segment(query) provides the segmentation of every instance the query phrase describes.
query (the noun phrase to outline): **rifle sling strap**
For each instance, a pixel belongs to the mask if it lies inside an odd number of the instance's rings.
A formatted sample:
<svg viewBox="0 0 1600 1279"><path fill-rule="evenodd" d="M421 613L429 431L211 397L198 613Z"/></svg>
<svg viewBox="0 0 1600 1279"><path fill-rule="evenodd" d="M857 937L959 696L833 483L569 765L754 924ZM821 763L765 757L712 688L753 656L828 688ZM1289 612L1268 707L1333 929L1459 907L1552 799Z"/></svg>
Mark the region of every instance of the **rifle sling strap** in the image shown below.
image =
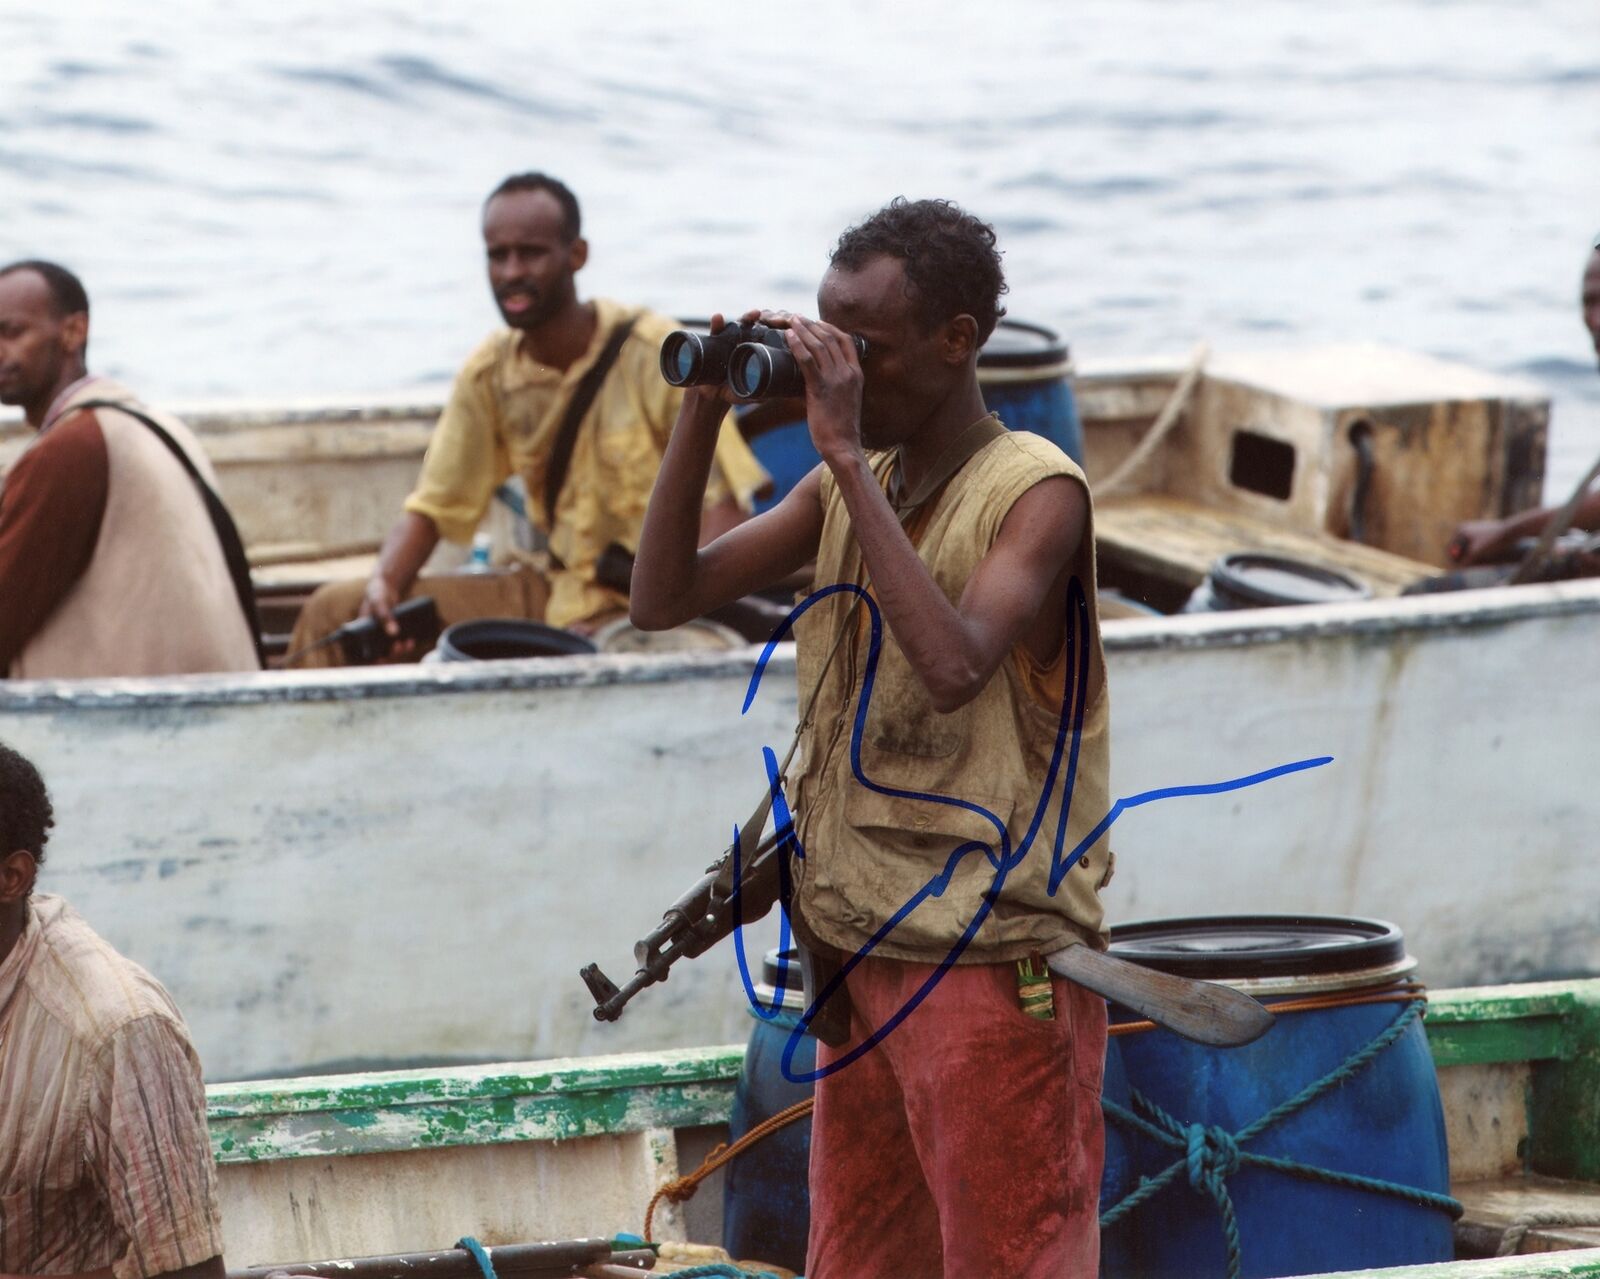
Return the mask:
<svg viewBox="0 0 1600 1279"><path fill-rule="evenodd" d="M266 663L249 564L236 525L222 500L200 472L191 458L166 429L144 412L117 401L94 399L71 405L72 411L106 409L118 411L142 423L163 443L190 476L201 496L221 547L240 607L248 626L259 665L264 668Z"/></svg>
<svg viewBox="0 0 1600 1279"><path fill-rule="evenodd" d="M577 385L569 402L552 444L544 491L545 517L553 530L557 504L565 485L579 428L606 377L615 363L621 349L633 330L637 317L628 317L614 327L605 345Z"/></svg>

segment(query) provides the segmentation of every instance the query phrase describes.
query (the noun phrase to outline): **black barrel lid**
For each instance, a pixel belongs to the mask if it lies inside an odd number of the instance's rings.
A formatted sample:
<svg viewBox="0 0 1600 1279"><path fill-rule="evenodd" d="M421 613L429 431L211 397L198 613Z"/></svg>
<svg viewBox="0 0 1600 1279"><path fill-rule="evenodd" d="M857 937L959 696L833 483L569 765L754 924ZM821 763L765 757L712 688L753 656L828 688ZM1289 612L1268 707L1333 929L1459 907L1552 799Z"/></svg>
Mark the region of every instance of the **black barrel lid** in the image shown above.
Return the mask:
<svg viewBox="0 0 1600 1279"><path fill-rule="evenodd" d="M1211 576L1214 588L1247 604L1267 606L1297 604L1351 602L1371 598L1372 591L1369 585L1353 575L1330 567L1277 555L1247 552L1223 555L1212 567Z"/></svg>
<svg viewBox="0 0 1600 1279"><path fill-rule="evenodd" d="M800 992L803 988L798 949L792 947L781 952L777 947L767 951L763 962L762 979L765 984L775 990L782 989ZM783 981L780 988L780 957L787 959L787 965L782 973Z"/></svg>
<svg viewBox="0 0 1600 1279"><path fill-rule="evenodd" d="M1002 319L979 352L979 368L1031 368L1057 365L1069 358L1068 346L1056 332L1043 326Z"/></svg>
<svg viewBox="0 0 1600 1279"><path fill-rule="evenodd" d="M1172 974L1201 979L1244 979L1303 976L1374 969L1402 962L1406 957L1403 932L1391 922L1364 918L1280 915L1239 915L1143 921L1114 926L1110 949L1113 956Z"/></svg>
<svg viewBox="0 0 1600 1279"><path fill-rule="evenodd" d="M592 640L567 630L524 619L506 618L484 618L458 622L445 629L437 645L443 660L498 660L553 656L594 654L598 651Z"/></svg>

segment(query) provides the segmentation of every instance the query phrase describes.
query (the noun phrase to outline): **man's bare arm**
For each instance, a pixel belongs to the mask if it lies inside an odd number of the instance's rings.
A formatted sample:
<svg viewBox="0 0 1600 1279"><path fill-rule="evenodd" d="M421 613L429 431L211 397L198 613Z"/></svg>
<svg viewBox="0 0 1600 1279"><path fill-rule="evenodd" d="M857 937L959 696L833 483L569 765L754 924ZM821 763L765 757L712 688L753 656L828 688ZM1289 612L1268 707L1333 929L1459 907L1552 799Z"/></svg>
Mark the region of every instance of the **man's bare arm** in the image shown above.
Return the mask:
<svg viewBox="0 0 1600 1279"><path fill-rule="evenodd" d="M1463 566L1469 566L1502 556L1523 539L1541 535L1548 523L1560 510L1559 505L1526 510L1503 518L1467 521L1458 525L1447 548L1450 559ZM1587 531L1600 530L1600 488L1585 495L1574 514L1573 527Z"/></svg>
<svg viewBox="0 0 1600 1279"><path fill-rule="evenodd" d="M437 527L431 518L413 511L406 511L389 531L380 550L378 562L368 583L359 616L377 618L391 637L398 636L399 628L393 617L393 610L411 586L439 540Z"/></svg>
<svg viewBox="0 0 1600 1279"><path fill-rule="evenodd" d="M686 394L651 495L632 578L630 616L635 625L645 629L665 629L692 619L791 575L814 556L821 531L819 476L814 472L801 481L775 508L737 525L704 547L698 547L702 504L727 399L718 391L692 387Z"/></svg>

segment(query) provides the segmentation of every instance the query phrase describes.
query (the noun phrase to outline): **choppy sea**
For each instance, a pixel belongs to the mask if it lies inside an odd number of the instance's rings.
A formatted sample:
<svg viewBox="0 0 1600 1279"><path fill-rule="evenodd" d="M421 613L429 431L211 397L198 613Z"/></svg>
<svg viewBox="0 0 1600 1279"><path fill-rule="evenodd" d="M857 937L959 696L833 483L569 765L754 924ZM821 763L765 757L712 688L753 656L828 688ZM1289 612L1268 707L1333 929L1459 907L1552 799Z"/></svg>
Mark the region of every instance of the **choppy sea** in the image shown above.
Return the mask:
<svg viewBox="0 0 1600 1279"><path fill-rule="evenodd" d="M1600 374L1577 312L1578 273L1600 224L1600 5L1594 0L989 0L985 3L812 0L796 6L479 0L472 4L288 0L133 6L111 0L8 0L0 9L0 257L57 257L84 275L94 302L93 364L163 399L439 388L495 318L482 277L476 217L483 194L506 172L538 167L564 177L581 195L592 252L583 287L686 315L755 304L808 305L837 231L895 194L951 196L998 224L1006 254L1012 316L1055 326L1083 356L1185 351L1200 337L1223 349L1367 339L1391 342L1534 379L1556 398L1548 492L1565 492L1600 448Z"/></svg>

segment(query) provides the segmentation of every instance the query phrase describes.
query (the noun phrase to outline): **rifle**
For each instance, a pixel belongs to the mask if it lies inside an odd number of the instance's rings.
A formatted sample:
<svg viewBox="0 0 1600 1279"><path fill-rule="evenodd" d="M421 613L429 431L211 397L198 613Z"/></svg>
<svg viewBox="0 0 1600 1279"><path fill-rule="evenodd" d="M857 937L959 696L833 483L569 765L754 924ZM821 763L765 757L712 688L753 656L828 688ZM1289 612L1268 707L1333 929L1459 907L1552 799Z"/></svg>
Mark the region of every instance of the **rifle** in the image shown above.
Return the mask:
<svg viewBox="0 0 1600 1279"><path fill-rule="evenodd" d="M764 917L779 900L785 845L793 838L792 826L786 825L748 849L746 837L731 845L695 885L667 909L660 924L633 947L638 971L621 989L592 962L579 972L596 1004L594 1018L603 1021L616 1021L631 998L649 985L665 981L677 960L695 958L734 931L735 927ZM760 832L760 821L748 829Z"/></svg>

